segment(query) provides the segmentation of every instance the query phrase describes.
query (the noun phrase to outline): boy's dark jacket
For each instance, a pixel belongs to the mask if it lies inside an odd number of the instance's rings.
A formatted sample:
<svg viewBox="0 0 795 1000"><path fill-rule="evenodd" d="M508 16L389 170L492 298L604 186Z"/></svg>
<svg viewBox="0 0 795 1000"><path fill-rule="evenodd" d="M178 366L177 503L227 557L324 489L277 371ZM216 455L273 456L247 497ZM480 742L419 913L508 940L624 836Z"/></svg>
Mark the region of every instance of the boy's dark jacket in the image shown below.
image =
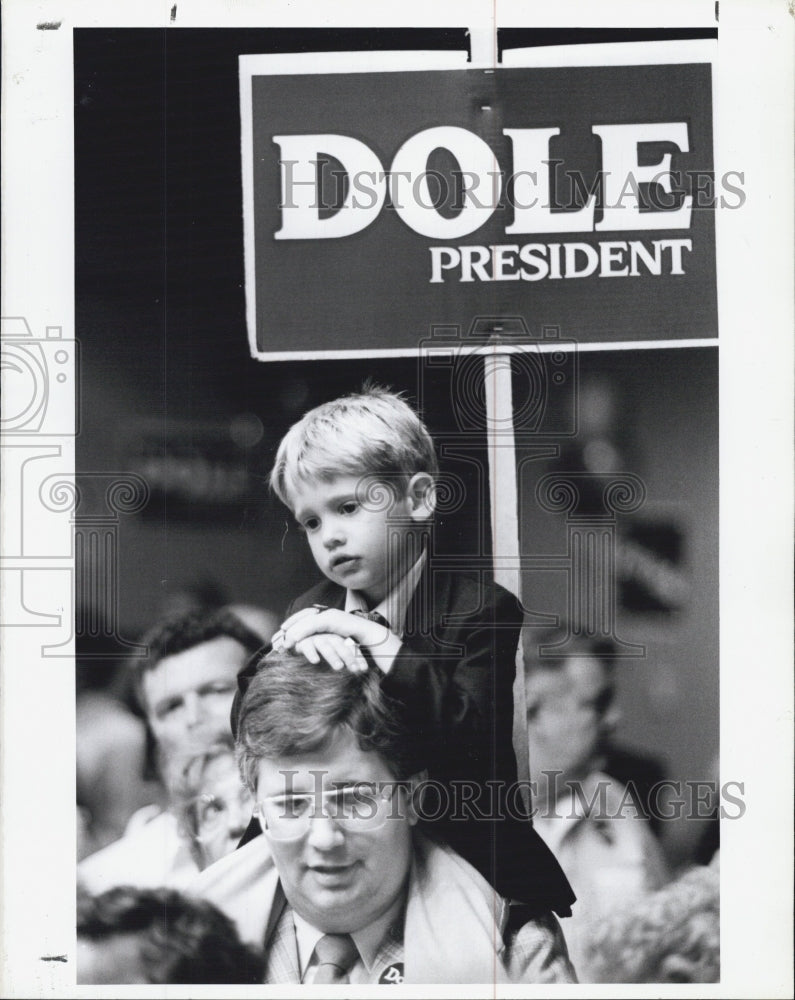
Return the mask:
<svg viewBox="0 0 795 1000"><path fill-rule="evenodd" d="M520 819L517 814L522 802L515 786L517 775L512 739L515 659L523 613L516 598L500 586L464 572L436 571L426 566L408 609L401 649L389 673L381 681L384 692L409 706L430 778L449 787L453 781L503 790L494 796L497 819L471 818L490 809L489 799L462 805L458 795L460 818L449 817L427 825L425 830L441 837L476 867L504 897L521 901L528 915L550 911L567 916L575 897L560 866L529 820ZM315 604L344 609L346 590L326 579L290 604L288 615ZM254 656L238 677L238 690L232 710L232 727L236 732L239 704L264 650ZM243 842L251 839L259 829L252 823ZM423 813L432 811L423 801Z"/></svg>

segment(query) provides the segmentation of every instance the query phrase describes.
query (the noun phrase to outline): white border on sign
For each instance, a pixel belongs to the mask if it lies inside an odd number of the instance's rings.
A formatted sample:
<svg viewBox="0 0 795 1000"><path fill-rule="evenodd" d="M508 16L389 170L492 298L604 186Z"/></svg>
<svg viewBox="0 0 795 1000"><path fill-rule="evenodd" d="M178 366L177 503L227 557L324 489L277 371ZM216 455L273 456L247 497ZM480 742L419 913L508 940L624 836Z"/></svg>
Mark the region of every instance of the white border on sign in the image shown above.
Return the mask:
<svg viewBox="0 0 795 1000"><path fill-rule="evenodd" d="M719 342L717 338L692 338L673 340L635 341L620 341L604 343L577 343L576 349L578 353L600 351L621 351L639 349L685 348L718 346ZM527 352L530 347L534 353L562 352L566 353L576 348L565 344L554 346L540 340L526 342L522 345L499 342L493 344L477 346L463 345L456 348L456 356L476 355L491 356L495 353L505 355ZM326 350L315 352L264 352L254 356L254 360L280 361L361 359L361 350ZM418 348L370 350L367 357L391 358L396 357L417 357Z"/></svg>
<svg viewBox="0 0 795 1000"><path fill-rule="evenodd" d="M260 350L257 344L256 269L254 211L252 78L263 75L318 75L334 73L403 72L446 70L492 70L496 68L523 68L651 65L709 63L712 67L713 95L715 90L714 67L717 45L716 40L692 40L669 42L595 44L505 49L499 64L481 57L489 47L483 33L473 33L474 62L467 62L464 52L321 52L290 54L246 55L239 57L246 319L251 357L265 362L350 359L364 357L415 357L422 351L420 347L385 349ZM640 341L633 345L639 348L654 346L703 346L713 342L711 338L684 338L680 340ZM582 349L630 349L625 343L597 342ZM483 353L478 347L461 346L459 354ZM522 348L504 348L500 345L500 353L511 353Z"/></svg>

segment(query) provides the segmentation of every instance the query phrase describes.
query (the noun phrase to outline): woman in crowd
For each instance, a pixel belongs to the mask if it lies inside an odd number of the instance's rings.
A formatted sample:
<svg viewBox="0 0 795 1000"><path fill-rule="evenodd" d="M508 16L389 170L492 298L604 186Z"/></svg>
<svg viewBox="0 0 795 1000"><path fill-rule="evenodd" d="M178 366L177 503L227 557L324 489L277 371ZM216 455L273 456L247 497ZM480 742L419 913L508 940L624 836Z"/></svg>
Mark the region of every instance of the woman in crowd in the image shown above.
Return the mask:
<svg viewBox="0 0 795 1000"><path fill-rule="evenodd" d="M232 738L230 734L219 736L214 742L185 758L181 765L175 788L176 810L182 835L189 841L191 853L201 871L236 848L252 816L253 801L250 793L241 781L235 759Z"/></svg>

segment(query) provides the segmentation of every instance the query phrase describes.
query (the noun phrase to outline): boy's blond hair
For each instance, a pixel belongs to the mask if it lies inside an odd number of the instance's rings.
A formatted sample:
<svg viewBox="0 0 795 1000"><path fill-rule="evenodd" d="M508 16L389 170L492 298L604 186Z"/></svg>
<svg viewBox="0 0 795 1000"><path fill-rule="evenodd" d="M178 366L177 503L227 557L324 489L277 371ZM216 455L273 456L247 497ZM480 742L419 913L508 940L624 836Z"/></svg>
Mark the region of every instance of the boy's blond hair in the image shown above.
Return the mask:
<svg viewBox="0 0 795 1000"><path fill-rule="evenodd" d="M290 428L280 444L270 478L270 486L288 508L301 483L330 480L343 475L383 477L385 481L407 488L409 481L414 474L425 471L435 479L438 474L438 463L433 442L423 422L401 395L377 386L365 386L361 392L336 399L316 407Z"/></svg>

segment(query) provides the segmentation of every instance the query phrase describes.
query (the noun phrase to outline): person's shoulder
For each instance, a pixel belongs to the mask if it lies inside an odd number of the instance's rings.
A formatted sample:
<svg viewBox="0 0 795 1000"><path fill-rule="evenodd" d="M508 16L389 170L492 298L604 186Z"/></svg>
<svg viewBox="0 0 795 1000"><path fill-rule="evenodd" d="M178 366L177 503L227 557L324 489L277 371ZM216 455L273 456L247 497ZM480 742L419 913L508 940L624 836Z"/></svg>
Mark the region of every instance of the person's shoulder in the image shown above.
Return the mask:
<svg viewBox="0 0 795 1000"><path fill-rule="evenodd" d="M598 809L603 811L603 815L593 814L589 817L601 821L617 819L628 820L648 820L631 787L618 780L611 774L600 768L591 772L582 784L585 796L598 805ZM624 823L624 827L634 830L631 825Z"/></svg>
<svg viewBox="0 0 795 1000"><path fill-rule="evenodd" d="M258 836L211 865L195 877L185 890L189 895L208 900L233 920L241 937L245 942L261 945L268 920L278 878L268 842L264 836Z"/></svg>
<svg viewBox="0 0 795 1000"><path fill-rule="evenodd" d="M325 578L296 598L290 603L287 612L287 617L298 611L316 604L324 604L332 607L337 606L344 602L345 589Z"/></svg>
<svg viewBox="0 0 795 1000"><path fill-rule="evenodd" d="M522 624L523 612L517 597L504 587L485 576L468 570L449 570L433 568L431 560L432 583L436 600L435 607L443 613L456 612L467 613L485 619L491 619L500 624Z"/></svg>
<svg viewBox="0 0 795 1000"><path fill-rule="evenodd" d="M577 983L577 976L570 960L564 935L559 922L551 911L525 918L524 908L521 904L510 903L508 910L508 922L503 932L505 948L503 957L511 982L542 983Z"/></svg>
<svg viewBox="0 0 795 1000"><path fill-rule="evenodd" d="M590 793L591 801L597 804L597 809L591 813L588 823L581 827L584 831L593 830L590 841L592 847L598 847L602 855L609 856L609 865L624 871L623 879L626 885L636 884L638 891L663 885L667 878L667 868L661 849L645 815L628 787L601 771L594 771L586 780L586 796ZM604 833L609 827L609 836L605 838Z"/></svg>
<svg viewBox="0 0 795 1000"><path fill-rule="evenodd" d="M178 834L176 819L173 814L164 809L160 803L151 803L137 809L128 820L124 832L124 836L130 836L136 834L145 827L149 828L146 834L151 836L153 831L156 831L156 836L163 836L171 839Z"/></svg>
<svg viewBox="0 0 795 1000"><path fill-rule="evenodd" d="M84 859L78 866L78 880L89 892L96 893L120 884L129 884L141 887L153 887L163 885L177 885L195 876L197 869L179 834L175 817L170 813L158 810L119 839Z"/></svg>

